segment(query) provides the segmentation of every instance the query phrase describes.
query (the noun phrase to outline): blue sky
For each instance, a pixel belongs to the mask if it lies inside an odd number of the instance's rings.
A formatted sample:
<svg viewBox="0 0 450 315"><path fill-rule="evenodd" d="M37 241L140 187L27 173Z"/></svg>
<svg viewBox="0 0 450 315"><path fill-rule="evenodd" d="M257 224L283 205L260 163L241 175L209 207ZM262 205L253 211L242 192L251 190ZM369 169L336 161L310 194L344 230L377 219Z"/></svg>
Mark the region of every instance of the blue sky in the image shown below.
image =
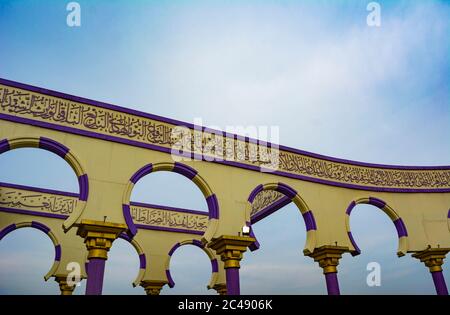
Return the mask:
<svg viewBox="0 0 450 315"><path fill-rule="evenodd" d="M450 161L450 61L450 3L443 1L381 1L381 27L367 27L366 1L77 1L81 6L81 28L71 28L66 25L66 1L0 1L0 77L115 104L189 122L200 116L205 125L214 125L221 129L229 125L270 125L279 127L281 144L327 155L369 162L406 165L448 165ZM342 259L339 273L342 292L371 294L386 293L434 294L432 280L425 267L410 257L396 258L396 232L388 218L374 207L361 205L356 208L351 219L352 230L364 254ZM255 231L262 245L259 251L246 254L242 270L242 292L247 294L268 293L326 293L324 281L319 268L301 252L305 237L303 222L296 209L291 204L255 226ZM0 293L57 293L56 284L40 280L54 257L50 241L36 231L22 229L8 236L0 245ZM21 149L0 155L0 180L68 191L77 191L76 179L67 164L48 153L30 149ZM204 210L205 202L198 190L173 174L153 174L138 184L132 197L136 200ZM163 288L163 294L213 293L206 291L210 268L207 257L195 248L185 246L175 253L171 268L176 284L175 289ZM125 242L118 241L111 251L106 274L105 293L126 294L144 294L141 288L130 288L138 267L138 258ZM369 261L379 261L382 267L382 287L372 288L365 284L366 266ZM177 200L165 195L163 187L175 185L181 193ZM447 269L445 275L450 282L450 275Z"/></svg>

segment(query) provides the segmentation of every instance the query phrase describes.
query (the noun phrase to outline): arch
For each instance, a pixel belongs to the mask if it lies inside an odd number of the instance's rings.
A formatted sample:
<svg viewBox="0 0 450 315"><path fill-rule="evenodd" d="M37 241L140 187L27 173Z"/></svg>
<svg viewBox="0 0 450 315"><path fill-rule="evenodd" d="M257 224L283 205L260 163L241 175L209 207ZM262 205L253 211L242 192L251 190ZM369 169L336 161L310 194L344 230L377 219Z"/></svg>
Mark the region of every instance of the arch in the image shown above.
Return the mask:
<svg viewBox="0 0 450 315"><path fill-rule="evenodd" d="M63 226L65 231L69 230L81 215L85 208L89 193L88 176L79 160L73 152L66 146L54 140L44 137L20 137L16 138L4 139L0 141L0 154L12 150L20 148L38 148L46 150L59 156L65 160L71 167L75 173L78 179L79 191L77 206L76 210L64 221Z"/></svg>
<svg viewBox="0 0 450 315"><path fill-rule="evenodd" d="M294 202L299 209L303 217L306 227L307 234L305 247L304 248L304 252L306 255L312 253L315 247L316 243L316 233L317 227L313 212L306 203L300 196L295 189L283 183L280 182L276 183L259 184L250 194L247 201L246 209L246 213L247 223L250 227L250 235L254 237L253 231L250 225L250 216L251 212L252 204L258 193L265 190L273 190L283 194ZM255 242L249 249L254 250L259 247L259 243Z"/></svg>
<svg viewBox="0 0 450 315"><path fill-rule="evenodd" d="M212 272L210 281L207 287L208 289L212 289L216 285L218 276L218 262L212 251L208 248L206 248L204 244L200 241L195 239L190 239L175 244L171 249L168 254L165 265L167 278L169 287L172 288L176 285L171 275L170 270L170 261L173 254L179 247L186 245L193 245L198 247L204 251L210 259L211 263Z"/></svg>
<svg viewBox="0 0 450 315"><path fill-rule="evenodd" d="M209 214L209 222L208 227L202 237L202 241L206 243L211 240L218 226L219 220L219 207L217 198L205 180L200 176L196 170L189 166L178 162L172 163L159 163L153 164L151 163L144 166L131 176L130 180L128 182L122 199L123 205L122 204L123 213L128 229L128 235L132 238L137 233L137 229L132 219L130 208L130 203L131 193L134 186L141 178L153 172L164 171L174 172L184 176L190 180L200 189L206 200Z"/></svg>
<svg viewBox="0 0 450 315"><path fill-rule="evenodd" d="M142 248L136 240L129 237L126 233L122 232L119 236L119 238L123 239L129 242L135 249L139 256L140 265L138 274L134 282L133 283L133 287L135 287L139 285L140 284L145 272L147 264L146 256L142 249Z"/></svg>
<svg viewBox="0 0 450 315"><path fill-rule="evenodd" d="M50 269L44 277L45 281L52 277L56 271L60 263L62 252L61 246L59 242L56 237L51 230L51 229L42 223L35 221L28 221L24 222L16 223L11 224L4 228L0 232L0 241L8 234L13 231L22 228L28 228L26 227L34 228L43 232L50 238L54 246L55 250L55 256L53 264Z"/></svg>
<svg viewBox="0 0 450 315"><path fill-rule="evenodd" d="M372 197L366 198L360 198L353 201L349 204L346 210L346 227L348 236L354 248L354 250L350 253L354 256L359 255L361 252L360 248L357 245L352 235L350 228L350 214L354 207L358 204L369 204L374 206L378 208L388 215L394 224L398 234L399 243L398 246L397 254L399 257L403 256L407 253L408 247L408 234L406 226L403 221L401 217L384 201L378 198Z"/></svg>

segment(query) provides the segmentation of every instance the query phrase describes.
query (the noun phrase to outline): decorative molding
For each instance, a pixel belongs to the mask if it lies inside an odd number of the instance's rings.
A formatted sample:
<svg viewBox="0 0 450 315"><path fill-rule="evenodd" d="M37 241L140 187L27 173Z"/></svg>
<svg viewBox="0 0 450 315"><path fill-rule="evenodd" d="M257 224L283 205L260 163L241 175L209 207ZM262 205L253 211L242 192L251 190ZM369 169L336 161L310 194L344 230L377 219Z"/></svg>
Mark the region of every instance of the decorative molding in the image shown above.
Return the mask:
<svg viewBox="0 0 450 315"><path fill-rule="evenodd" d="M29 124L76 134L143 147L168 153L178 143L180 133L173 132L175 126L184 126L190 128L192 135L194 125L165 118L61 93L0 79L0 119ZM197 157L209 141L216 141L224 149L226 144L232 142L233 153L226 149L213 153L218 157L223 157L224 161L213 161L220 163L257 171L261 171L270 157L278 157L278 169L272 173L279 175L329 185L364 190L402 192L450 192L450 166L428 167L395 166L363 163L328 157L281 146L277 149L270 144L234 135L226 137L222 131L207 131L201 144L194 141L188 155ZM205 129L201 127L196 127L199 131Z"/></svg>

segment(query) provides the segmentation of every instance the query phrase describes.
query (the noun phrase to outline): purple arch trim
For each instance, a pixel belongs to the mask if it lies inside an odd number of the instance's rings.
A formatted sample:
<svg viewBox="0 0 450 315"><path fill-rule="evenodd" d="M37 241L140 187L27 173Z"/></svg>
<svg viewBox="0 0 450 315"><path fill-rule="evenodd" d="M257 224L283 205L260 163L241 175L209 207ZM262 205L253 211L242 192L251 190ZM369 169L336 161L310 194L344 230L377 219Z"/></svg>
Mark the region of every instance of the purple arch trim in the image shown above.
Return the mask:
<svg viewBox="0 0 450 315"><path fill-rule="evenodd" d="M61 247L59 244L55 246L55 259L53 260L57 261L60 261L61 257Z"/></svg>
<svg viewBox="0 0 450 315"><path fill-rule="evenodd" d="M168 285L171 289L172 288L175 286L175 282L174 282L170 273L170 270L166 270L166 276L168 280Z"/></svg>
<svg viewBox="0 0 450 315"><path fill-rule="evenodd" d="M193 240L192 244L198 247L203 249L204 247L204 245L201 241L197 240Z"/></svg>
<svg viewBox="0 0 450 315"><path fill-rule="evenodd" d="M133 175L130 180L133 184L136 184L137 181L146 175L152 172L153 168L153 167L152 163L151 163L144 166L140 169L134 174Z"/></svg>
<svg viewBox="0 0 450 315"><path fill-rule="evenodd" d="M88 175L86 174L84 174L80 176L79 175L78 180L80 193L79 195L79 199L82 201L86 201L88 197L89 186L88 181Z"/></svg>
<svg viewBox="0 0 450 315"><path fill-rule="evenodd" d="M211 260L212 270L212 272L217 272L219 271L218 267L218 263L217 258L216 260L215 258Z"/></svg>
<svg viewBox="0 0 450 315"><path fill-rule="evenodd" d="M171 249L168 254L170 256L172 256L176 249L178 249L181 245L180 243L176 243Z"/></svg>
<svg viewBox="0 0 450 315"><path fill-rule="evenodd" d="M124 232L123 232L119 234L119 238L123 239L129 242L133 241L131 240L133 239L129 237L129 235Z"/></svg>
<svg viewBox="0 0 450 315"><path fill-rule="evenodd" d="M258 240L256 239L256 235L255 235L251 224L252 223L247 221L246 224L250 228L250 232L249 236L254 238L257 240L251 244L250 244L249 248L251 252L258 250L260 248L260 244Z"/></svg>
<svg viewBox="0 0 450 315"><path fill-rule="evenodd" d="M206 199L209 212L209 218L212 219L218 219L219 217L219 209L218 202L217 198L215 194L209 195Z"/></svg>
<svg viewBox="0 0 450 315"><path fill-rule="evenodd" d="M33 227L40 230L45 233L48 234L50 232L50 228L43 224L36 221L32 221L31 227Z"/></svg>
<svg viewBox="0 0 450 315"><path fill-rule="evenodd" d="M356 205L356 202L354 201L353 200L347 208L346 213L346 214L350 216L351 212Z"/></svg>
<svg viewBox="0 0 450 315"><path fill-rule="evenodd" d="M137 232L137 228L134 223L131 215L130 206L125 204L123 204L122 207L123 215L125 219L126 224L128 227L128 234L130 237L134 237L134 234L135 236Z"/></svg>
<svg viewBox="0 0 450 315"><path fill-rule="evenodd" d="M382 200L378 198L373 197L369 197L369 201L368 203L377 207L381 209L383 209L386 204L387 203Z"/></svg>
<svg viewBox="0 0 450 315"><path fill-rule="evenodd" d="M62 158L65 158L66 154L69 152L69 148L58 142L48 138L44 137L40 137L39 144L39 148L41 148L52 152L58 155Z"/></svg>
<svg viewBox="0 0 450 315"><path fill-rule="evenodd" d="M306 230L308 231L313 230L317 230L317 228L313 213L309 210L303 214L304 221L306 226Z"/></svg>
<svg viewBox="0 0 450 315"><path fill-rule="evenodd" d="M355 251L351 253L352 256L356 256L360 254L361 252L360 248L357 245L353 237L351 232L349 232L351 231L347 232L349 238L352 244L355 249Z"/></svg>
<svg viewBox="0 0 450 315"><path fill-rule="evenodd" d="M0 141L0 154L10 150L10 146L8 140L6 139L4 139Z"/></svg>
<svg viewBox="0 0 450 315"><path fill-rule="evenodd" d="M0 231L0 240L4 238L7 234L15 230L16 229L16 225L14 224L10 224L12 225L9 225Z"/></svg>
<svg viewBox="0 0 450 315"><path fill-rule="evenodd" d="M140 269L145 269L146 267L146 257L144 253L139 255L140 265Z"/></svg>
<svg viewBox="0 0 450 315"><path fill-rule="evenodd" d="M174 165L173 172L175 172L186 177L191 180L196 176L198 172L194 169L193 168L178 162L175 162Z"/></svg>
<svg viewBox="0 0 450 315"><path fill-rule="evenodd" d="M257 195L257 194L263 190L263 185L261 184L259 185L253 190L248 198L248 200L251 204L253 202Z"/></svg>
<svg viewBox="0 0 450 315"><path fill-rule="evenodd" d="M447 217L450 219L450 209L449 209Z"/></svg>
<svg viewBox="0 0 450 315"><path fill-rule="evenodd" d="M283 194L292 199L293 198L297 195L297 191L287 185L282 183L278 183L278 186L276 190L277 191Z"/></svg>
<svg viewBox="0 0 450 315"><path fill-rule="evenodd" d="M400 218L399 218L394 221L393 222L397 230L398 236L399 238L404 236L408 236L407 229L406 231L406 226L404 224L403 220Z"/></svg>

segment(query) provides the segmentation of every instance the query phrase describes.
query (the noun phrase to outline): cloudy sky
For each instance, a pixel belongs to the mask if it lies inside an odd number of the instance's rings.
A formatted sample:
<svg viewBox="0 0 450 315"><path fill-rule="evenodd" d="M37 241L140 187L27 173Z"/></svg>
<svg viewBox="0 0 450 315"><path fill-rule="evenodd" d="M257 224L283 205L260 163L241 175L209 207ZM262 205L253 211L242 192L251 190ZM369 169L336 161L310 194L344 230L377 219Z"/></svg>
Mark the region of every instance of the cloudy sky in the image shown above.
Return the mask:
<svg viewBox="0 0 450 315"><path fill-rule="evenodd" d="M119 105L189 122L200 117L205 125L224 129L228 126L275 126L280 129L280 144L336 157L377 163L407 165L450 165L450 3L443 1L378 1L381 7L381 26L372 28L366 24L368 1L95 1L78 1L81 7L81 27L67 27L66 1L4 1L0 2L0 77ZM435 294L431 278L425 267L410 256L396 258L397 239L395 229L388 217L372 206L360 206L355 209L351 219L352 231L363 252L359 257L343 257L339 270L341 292L351 294ZM246 254L241 271L241 286L243 294L322 294L327 291L320 268L301 252L305 239L304 225L296 207L289 205L253 227L262 245L259 251ZM0 244L0 293L37 293L54 294L59 291L55 282L42 283L42 276L47 272L54 255L50 240L33 229L22 229L7 236ZM33 149L20 149L0 155L0 181L78 192L75 175L63 161L49 153ZM188 182L173 174L157 173L143 179L133 193L133 200L203 210L207 207L200 192ZM208 258L198 249L184 245L173 256L171 268L176 288L164 288L162 294L211 294L206 289L210 274ZM111 250L106 272L104 292L111 294L144 294L143 288L131 288L139 263L135 252L126 242L118 240ZM382 286L367 287L367 263L380 262L382 270ZM163 192L170 184L180 190L180 198L175 200ZM450 283L450 273L447 267L444 273Z"/></svg>

